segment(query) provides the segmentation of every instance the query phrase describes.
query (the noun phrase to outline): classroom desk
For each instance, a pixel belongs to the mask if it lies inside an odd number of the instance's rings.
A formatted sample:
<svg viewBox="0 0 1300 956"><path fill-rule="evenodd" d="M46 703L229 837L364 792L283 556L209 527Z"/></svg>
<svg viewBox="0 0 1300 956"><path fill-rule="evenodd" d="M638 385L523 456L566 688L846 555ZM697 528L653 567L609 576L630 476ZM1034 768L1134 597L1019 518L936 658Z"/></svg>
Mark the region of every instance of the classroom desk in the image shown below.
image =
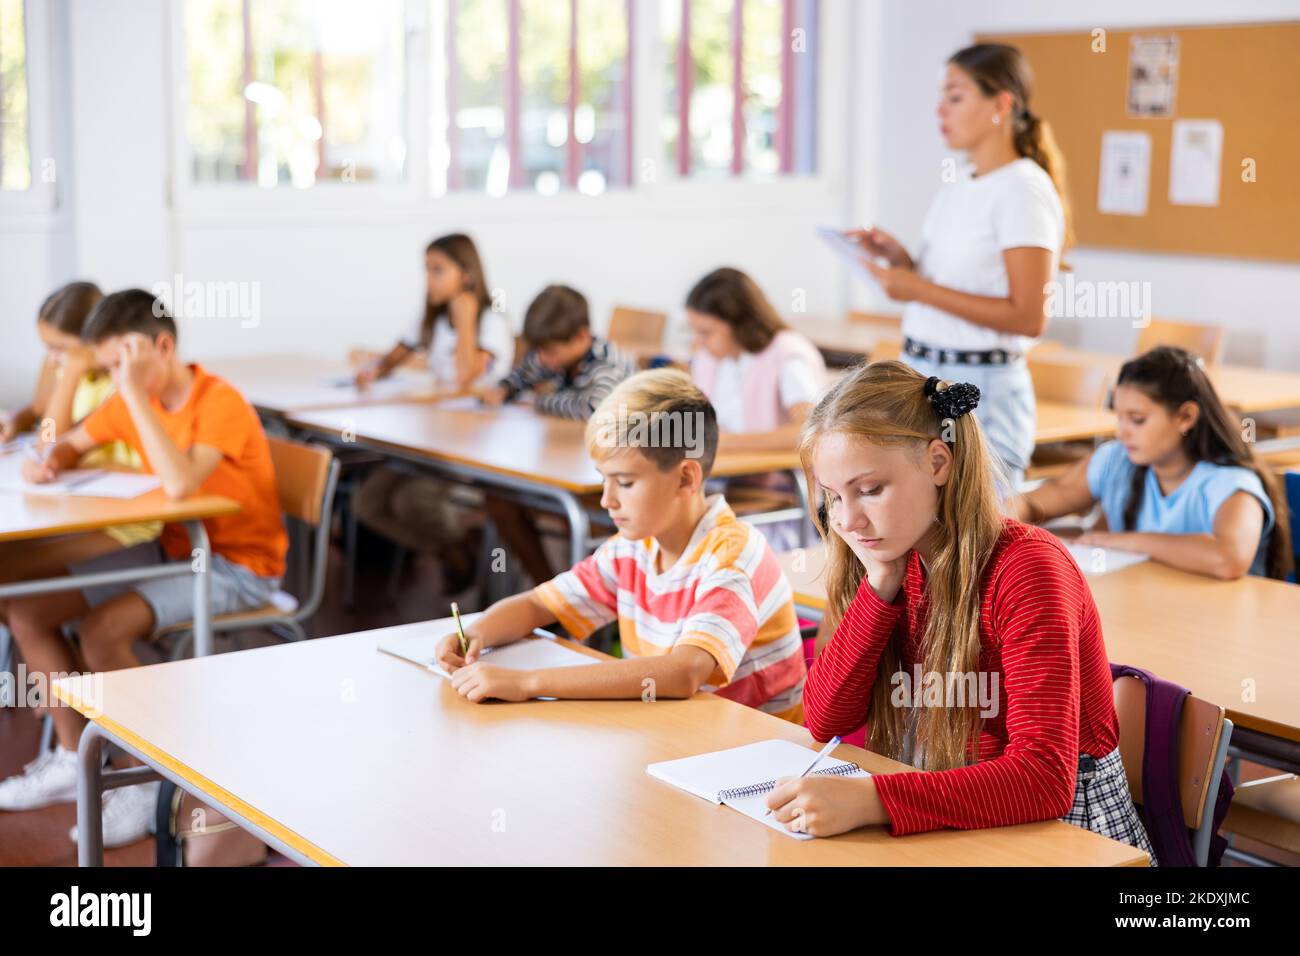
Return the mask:
<svg viewBox="0 0 1300 956"><path fill-rule="evenodd" d="M203 363L206 370L229 381L261 413L273 418L283 417L293 412L318 409L360 407L382 403L421 401L452 396L454 392L436 385L430 375L400 370L363 392L354 387L334 385L334 381L355 373L345 362L321 357L293 355L257 355L237 358L222 358Z"/></svg>
<svg viewBox="0 0 1300 956"><path fill-rule="evenodd" d="M1116 413L1106 409L1076 405L1061 402L1038 400L1036 404L1035 443L1041 444L1111 438L1116 432Z"/></svg>
<svg viewBox="0 0 1300 956"><path fill-rule="evenodd" d="M1107 574L1087 576L1100 616L1109 659L1138 666L1188 688L1198 696L1223 706L1235 726L1234 745L1300 769L1300 586L1252 576L1228 583L1184 572L1149 561ZM825 551L821 544L777 555L792 584L796 606L817 616L826 609ZM1246 687L1253 687L1253 699L1247 699Z"/></svg>
<svg viewBox="0 0 1300 956"><path fill-rule="evenodd" d="M800 842L648 776L645 767L656 762L777 737L814 747L805 728L706 693L684 701L550 701L474 704L462 700L444 678L374 649L382 636L451 626L443 620L114 672L59 681L54 693L92 718L79 747L79 863L99 865L99 789L161 775L228 813L236 822L298 862L328 865L1133 865L1147 865L1142 852L1057 820L981 831L942 831L895 838L877 828L814 841ZM148 766L104 775L99 758L105 741L117 742ZM835 753L878 773L905 769L884 758L844 744Z"/></svg>
<svg viewBox="0 0 1300 956"><path fill-rule="evenodd" d="M584 438L585 423L541 415L523 405L509 405L497 408L474 407L472 400L447 403L407 403L294 413L286 418L289 426L337 444L365 447L433 467L459 481L494 484L555 502L569 522L571 565L587 555L591 524L580 497L601 492L602 480L586 450ZM730 477L778 471L791 471L802 494L804 481L795 449L782 453L750 453L718 455L711 476Z"/></svg>
<svg viewBox="0 0 1300 956"><path fill-rule="evenodd" d="M213 495L198 495L178 500L168 499L160 488L132 499L0 493L0 542L29 540L73 533L95 531L115 525L158 520L183 524L194 549L207 553L209 545L202 519L234 514L240 509L233 500ZM212 644L207 563L182 560L161 565L0 584L0 599L75 589L100 584L119 583L183 575L193 575L194 627L195 655L210 654Z"/></svg>
<svg viewBox="0 0 1300 956"><path fill-rule="evenodd" d="M868 322L803 315L787 316L786 323L794 330L803 335L822 351L837 354L868 356L881 340L899 340L902 332L895 328Z"/></svg>
<svg viewBox="0 0 1300 956"><path fill-rule="evenodd" d="M1300 408L1300 374L1245 366L1219 364L1207 366L1206 373L1223 402L1230 407L1244 414ZM1054 362L1072 362L1100 366L1117 376L1120 366L1131 357L1062 346L1043 354Z"/></svg>

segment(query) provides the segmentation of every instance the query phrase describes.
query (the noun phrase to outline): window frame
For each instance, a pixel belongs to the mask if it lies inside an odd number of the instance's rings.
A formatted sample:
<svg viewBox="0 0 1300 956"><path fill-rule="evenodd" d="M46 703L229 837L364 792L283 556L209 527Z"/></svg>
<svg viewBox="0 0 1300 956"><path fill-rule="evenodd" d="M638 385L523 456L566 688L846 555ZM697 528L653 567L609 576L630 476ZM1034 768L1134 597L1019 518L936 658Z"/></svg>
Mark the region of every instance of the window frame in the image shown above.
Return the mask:
<svg viewBox="0 0 1300 956"><path fill-rule="evenodd" d="M51 4L23 0L24 52L28 102L28 146L31 182L27 188L20 190L0 190L0 217L5 231L27 231L34 225L46 225L60 209L62 197L62 179L68 173L57 150L52 104L54 92ZM45 160L55 161L55 180L51 183L42 182L42 165Z"/></svg>
<svg viewBox="0 0 1300 956"><path fill-rule="evenodd" d="M653 214L676 218L707 218L746 209L782 214L806 212L811 204L842 203L848 179L847 156L851 146L847 111L851 64L849 48L853 15L847 0L820 0L820 22L814 55L816 74L815 173L781 173L766 182L731 176L724 180L699 180L684 176L665 159L658 131L664 92L665 51L658 40L659 5L681 0L629 0L631 12L629 57L632 63L632 182L591 197L568 188L550 197L512 188L503 197L452 189L442 196L432 196L428 154L430 141L429 108L431 74L429 4L424 0L405 0L407 161L405 182L396 184L322 182L304 190L285 185L264 189L245 183L194 183L187 133L188 83L183 24L183 0L167 0L168 32L172 41L170 100L171 142L169 199L181 224L250 222L313 223L324 221L426 222L430 219L488 223L549 220L558 217L592 219ZM656 167L653 181L646 181L641 172L647 159Z"/></svg>

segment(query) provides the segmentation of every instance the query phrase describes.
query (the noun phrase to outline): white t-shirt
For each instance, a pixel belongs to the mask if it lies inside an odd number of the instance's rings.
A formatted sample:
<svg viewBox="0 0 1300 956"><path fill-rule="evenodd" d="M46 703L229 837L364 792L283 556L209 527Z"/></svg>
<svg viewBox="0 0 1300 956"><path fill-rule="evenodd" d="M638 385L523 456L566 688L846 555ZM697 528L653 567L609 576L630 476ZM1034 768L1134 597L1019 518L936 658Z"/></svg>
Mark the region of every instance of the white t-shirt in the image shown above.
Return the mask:
<svg viewBox="0 0 1300 956"><path fill-rule="evenodd" d="M745 391L744 384L754 357L752 353L743 352L737 357L719 359L711 401L715 409L719 430L723 432L742 433L746 431L744 409ZM819 372L808 367L808 363L798 356L791 356L782 363L779 374L779 399L783 411L804 403L816 403L821 397L815 387Z"/></svg>
<svg viewBox="0 0 1300 956"><path fill-rule="evenodd" d="M515 342L509 320L505 313L489 310L481 313L478 320L478 345L491 355L485 374L474 384L495 384L510 372L514 358ZM435 321L433 336L427 355L427 365L438 383L454 383L456 379L456 333L448 317L442 316ZM423 320L422 315L413 324L402 342L409 347L419 349Z"/></svg>
<svg viewBox="0 0 1300 956"><path fill-rule="evenodd" d="M931 205L923 226L920 251L916 259L918 273L938 285L981 296L1007 297L1009 284L1002 253L1009 248L1034 247L1052 251L1052 279L1056 276L1065 230L1064 212L1052 180L1033 159L1020 158L979 177L967 175L942 189ZM908 302L903 310L903 335L929 346L980 351L1000 348L1023 353L1035 341L1030 337L997 332L920 302Z"/></svg>

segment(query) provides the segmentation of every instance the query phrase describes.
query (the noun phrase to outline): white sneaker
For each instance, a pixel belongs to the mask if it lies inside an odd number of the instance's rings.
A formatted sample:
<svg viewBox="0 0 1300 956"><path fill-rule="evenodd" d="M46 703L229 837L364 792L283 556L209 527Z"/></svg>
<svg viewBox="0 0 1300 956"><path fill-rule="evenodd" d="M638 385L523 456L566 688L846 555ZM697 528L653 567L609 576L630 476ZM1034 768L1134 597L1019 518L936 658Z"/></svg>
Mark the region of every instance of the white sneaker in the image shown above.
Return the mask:
<svg viewBox="0 0 1300 956"><path fill-rule="evenodd" d="M128 786L109 791L104 795L102 817L104 848L115 848L134 843L148 836L153 831L160 782L153 782ZM74 825L69 832L72 841L77 842L78 828Z"/></svg>
<svg viewBox="0 0 1300 956"><path fill-rule="evenodd" d="M8 778L0 783L0 810L11 811L33 810L57 804L75 801L78 765L78 759L75 751L56 746L25 766L23 773Z"/></svg>

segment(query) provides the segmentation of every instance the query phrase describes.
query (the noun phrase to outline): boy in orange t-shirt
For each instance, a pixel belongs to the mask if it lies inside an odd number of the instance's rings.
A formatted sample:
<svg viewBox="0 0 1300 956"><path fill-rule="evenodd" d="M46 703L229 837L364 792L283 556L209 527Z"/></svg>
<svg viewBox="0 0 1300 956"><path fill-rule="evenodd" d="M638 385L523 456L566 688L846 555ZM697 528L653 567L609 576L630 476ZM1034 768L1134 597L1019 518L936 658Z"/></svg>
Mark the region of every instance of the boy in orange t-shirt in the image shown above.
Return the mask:
<svg viewBox="0 0 1300 956"><path fill-rule="evenodd" d="M220 614L264 607L278 588L287 547L268 442L253 408L232 386L195 365L184 364L176 353L176 324L163 305L145 290L128 290L105 297L85 322L81 338L94 349L98 365L111 371L117 392L55 444L43 462L30 460L24 463L24 478L37 483L51 481L95 447L121 440L140 455L144 472L159 475L166 496L179 499L199 492L227 497L239 503L237 514L203 521L209 541L208 568L212 613ZM85 666L97 672L138 665L132 645L157 630L192 618L193 581L186 575L32 596L11 602L8 622L30 673L48 675L77 670L72 651L62 635L62 626L75 621ZM70 707L51 707L59 746L0 784L0 810L32 809L75 799L76 746L86 720ZM105 846L123 845L145 836L153 811L154 784L110 790L103 805ZM192 546L182 526L166 524L159 539L74 565L70 570L79 574L190 559Z"/></svg>

